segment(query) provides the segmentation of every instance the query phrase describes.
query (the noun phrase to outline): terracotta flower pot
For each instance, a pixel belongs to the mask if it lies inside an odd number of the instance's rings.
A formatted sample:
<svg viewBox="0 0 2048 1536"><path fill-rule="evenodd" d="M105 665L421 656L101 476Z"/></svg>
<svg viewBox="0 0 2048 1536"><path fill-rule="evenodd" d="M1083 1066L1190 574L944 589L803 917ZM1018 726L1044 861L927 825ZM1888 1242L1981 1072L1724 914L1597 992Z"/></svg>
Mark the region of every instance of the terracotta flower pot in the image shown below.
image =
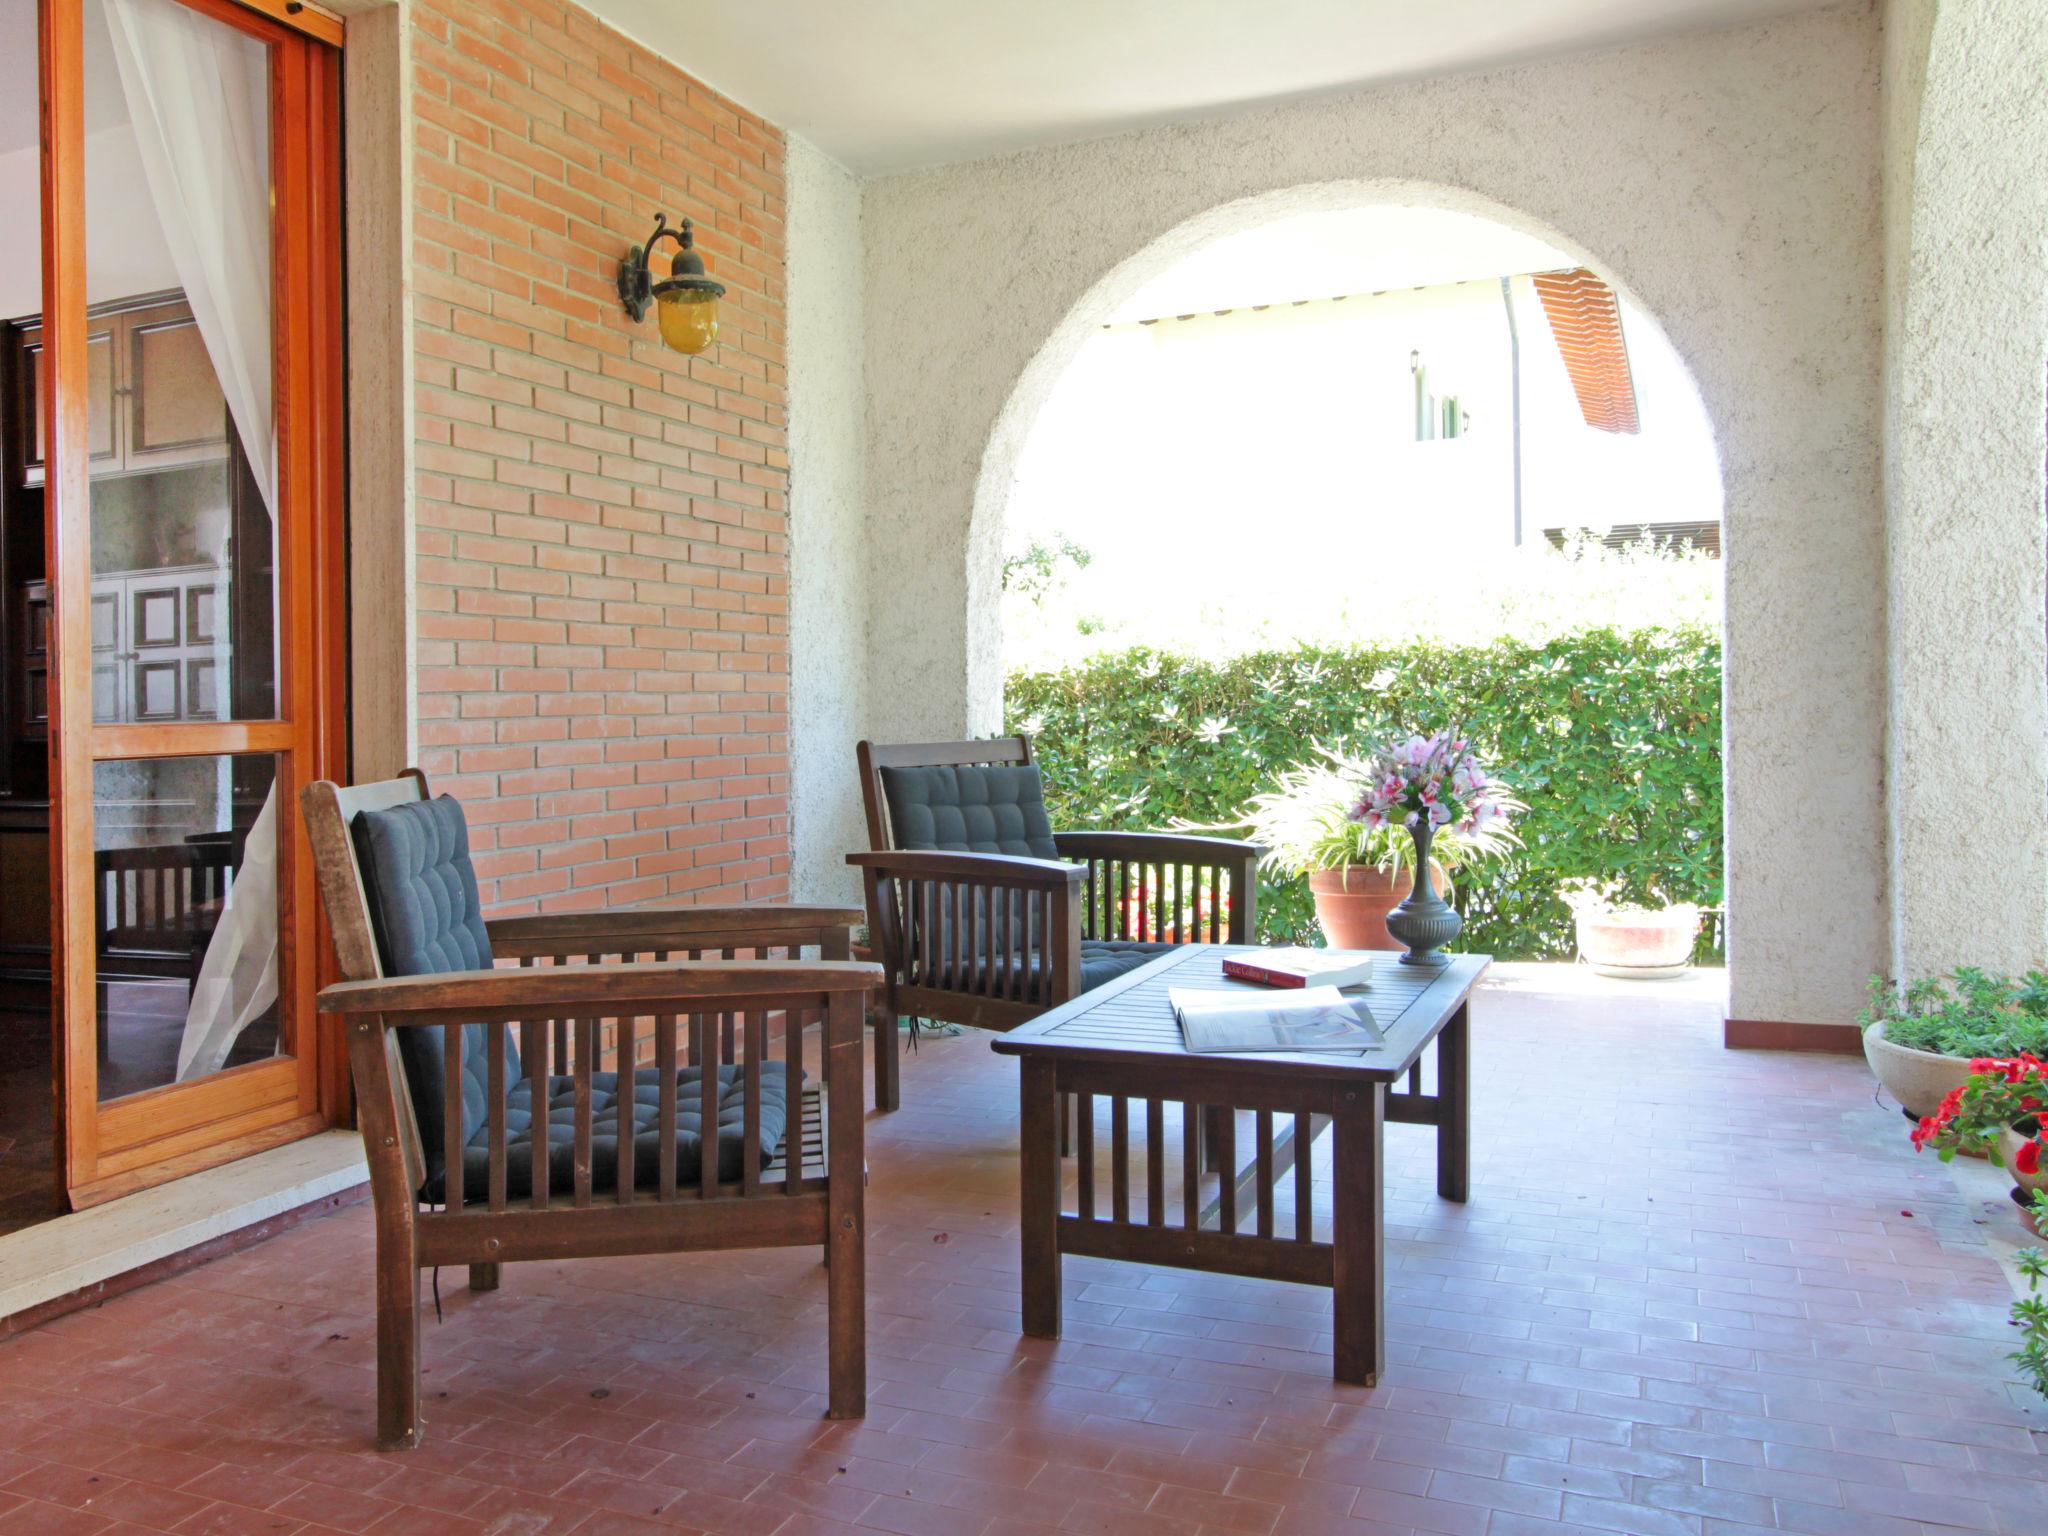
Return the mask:
<svg viewBox="0 0 2048 1536"><path fill-rule="evenodd" d="M1918 1118L1932 1115L1950 1089L1961 1087L1971 1074L1967 1059L1898 1046L1886 1039L1882 1022L1865 1029L1862 1041L1867 1062L1883 1086L1907 1110Z"/></svg>
<svg viewBox="0 0 2048 1536"><path fill-rule="evenodd" d="M1406 868L1392 876L1371 865L1349 865L1335 869L1314 871L1308 876L1319 922L1329 946L1338 949L1398 950L1404 947L1389 934L1385 921L1387 914L1410 894L1413 874ZM1437 894L1448 897L1451 883L1443 868L1431 866Z"/></svg>

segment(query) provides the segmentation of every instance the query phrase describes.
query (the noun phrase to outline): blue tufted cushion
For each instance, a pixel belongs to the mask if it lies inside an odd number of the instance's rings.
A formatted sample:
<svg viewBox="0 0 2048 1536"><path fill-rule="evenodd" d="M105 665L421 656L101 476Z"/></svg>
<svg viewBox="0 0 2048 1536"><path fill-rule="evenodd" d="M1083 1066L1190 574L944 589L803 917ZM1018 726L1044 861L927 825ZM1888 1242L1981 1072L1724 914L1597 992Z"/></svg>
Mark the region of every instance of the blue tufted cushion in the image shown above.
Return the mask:
<svg viewBox="0 0 2048 1536"><path fill-rule="evenodd" d="M659 1183L659 1070L640 1069L631 1081L633 1138L629 1148L635 1185L646 1187ZM618 1076L614 1073L592 1074L593 1135L591 1141L592 1188L599 1193L615 1188L619 1151L617 1133ZM720 1179L729 1182L741 1178L744 1152L744 1084L740 1067L720 1066L715 1144ZM548 1090L550 1192L574 1191L575 1082L572 1076L551 1077ZM522 1078L509 1089L507 1109L507 1197L518 1198L531 1193L533 1172L532 1085ZM699 1179L702 1153L701 1069L688 1067L678 1072L677 1175L679 1186ZM766 1169L781 1144L789 1118L788 1076L783 1062L765 1062L762 1069L759 1134L762 1168ZM484 1201L489 1192L488 1126L484 1126L466 1145L463 1156L465 1201Z"/></svg>
<svg viewBox="0 0 2048 1536"><path fill-rule="evenodd" d="M1058 856L1043 799L1039 771L1035 765L975 766L881 768L882 786L897 849L1015 855L1050 859Z"/></svg>
<svg viewBox="0 0 2048 1536"><path fill-rule="evenodd" d="M1177 946L1161 942L1083 939L1080 946L1080 989L1085 993L1110 982ZM990 962L976 950L967 949L957 969L951 961L951 951L941 943L937 974L941 985L954 988L970 988L980 986L983 968ZM1012 952L1010 966L1034 981L1043 957L1035 948L1027 954L1021 949Z"/></svg>
<svg viewBox="0 0 2048 1536"><path fill-rule="evenodd" d="M450 796L357 814L351 829L380 958L386 975L405 976L492 968L493 958L468 847L466 823L460 804ZM421 1138L431 1199L437 1194L443 1165L445 1084L443 1031L435 1026L398 1030L399 1046ZM466 1026L463 1045L463 1129L465 1142L486 1123L487 1043L483 1025ZM508 1041L507 1080L519 1076L518 1054Z"/></svg>
<svg viewBox="0 0 2048 1536"><path fill-rule="evenodd" d="M1159 942L1118 940L1083 940L1080 947L1081 971L1080 985L1083 992L1090 991L1129 972L1176 946Z"/></svg>

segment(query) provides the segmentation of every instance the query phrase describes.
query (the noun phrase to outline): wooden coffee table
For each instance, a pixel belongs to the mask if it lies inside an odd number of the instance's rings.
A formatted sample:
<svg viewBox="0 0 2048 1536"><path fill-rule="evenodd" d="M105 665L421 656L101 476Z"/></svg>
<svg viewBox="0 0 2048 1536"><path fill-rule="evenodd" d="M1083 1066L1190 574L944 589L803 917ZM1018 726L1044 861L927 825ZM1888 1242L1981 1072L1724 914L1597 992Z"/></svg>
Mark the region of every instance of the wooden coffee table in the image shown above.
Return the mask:
<svg viewBox="0 0 2048 1536"><path fill-rule="evenodd" d="M995 1051L1020 1057L1023 1330L1035 1338L1060 1336L1062 1254L1073 1254L1328 1286L1334 1293L1333 1377L1342 1382L1373 1386L1384 1363L1383 1124L1387 1120L1436 1126L1438 1194L1461 1203L1467 1196L1469 1157L1469 996L1491 957L1461 954L1433 972L1408 968L1385 954L1365 999L1386 1037L1386 1048L1363 1056L1310 1054L1200 1055L1186 1052L1167 997L1168 987L1230 988L1220 964L1230 947L1187 944L992 1041ZM1325 1128L1334 1131L1330 1241L1314 1238L1311 1147ZM1076 1095L1076 1210L1064 1209L1059 1099ZM1093 1099L1110 1099L1109 1210L1098 1199ZM1178 1191L1168 1198L1165 1106L1181 1105ZM1236 1152L1238 1110L1252 1113L1252 1155L1241 1164ZM1435 1093L1422 1093L1422 1057L1436 1043ZM1275 1193L1285 1189L1293 1209L1281 1231Z"/></svg>

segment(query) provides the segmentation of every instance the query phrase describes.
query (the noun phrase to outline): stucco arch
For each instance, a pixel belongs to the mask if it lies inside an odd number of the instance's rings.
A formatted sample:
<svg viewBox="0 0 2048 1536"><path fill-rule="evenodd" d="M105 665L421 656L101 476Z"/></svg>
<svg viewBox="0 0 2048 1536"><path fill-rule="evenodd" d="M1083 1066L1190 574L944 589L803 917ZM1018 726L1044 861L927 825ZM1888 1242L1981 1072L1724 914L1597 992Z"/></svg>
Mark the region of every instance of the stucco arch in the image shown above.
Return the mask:
<svg viewBox="0 0 2048 1536"><path fill-rule="evenodd" d="M1768 1025L1847 1022L1885 954L1884 667L1878 28L1868 8L1846 6L1744 27L1261 110L881 179L863 188L867 458L867 719L878 739L933 740L995 725L997 642L976 614L992 597L996 523L988 508L1035 409L1089 315L1219 228L1318 194L1417 188L1542 234L1616 279L1636 310L1654 317L1691 374L1714 430L1728 527L1726 734L1731 1014Z"/></svg>
<svg viewBox="0 0 2048 1536"><path fill-rule="evenodd" d="M1300 215L1378 206L1435 209L1474 216L1540 240L1599 275L1634 310L1630 321L1650 324L1670 344L1672 339L1619 275L1576 239L1538 218L1472 190L1440 183L1388 178L1320 182L1274 189L1225 202L1189 217L1108 266L1055 324L1018 374L988 436L974 490L965 542L968 682L967 712L972 731L989 734L1000 727L1003 685L1000 586L1002 547L1018 461L1037 417L1087 337L1137 291L1187 257L1219 239ZM1682 350L1672 343L1686 369L1686 385L1697 399L1700 390Z"/></svg>

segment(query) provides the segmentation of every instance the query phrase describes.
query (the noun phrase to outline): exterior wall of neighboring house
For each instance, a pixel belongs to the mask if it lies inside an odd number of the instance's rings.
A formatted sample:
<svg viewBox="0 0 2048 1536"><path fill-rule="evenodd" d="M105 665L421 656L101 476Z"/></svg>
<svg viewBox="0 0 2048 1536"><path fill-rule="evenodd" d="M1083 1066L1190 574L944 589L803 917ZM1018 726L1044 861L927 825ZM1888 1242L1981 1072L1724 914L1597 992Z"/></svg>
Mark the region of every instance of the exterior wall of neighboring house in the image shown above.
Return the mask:
<svg viewBox="0 0 2048 1536"><path fill-rule="evenodd" d="M790 882L788 783L789 562L785 371L784 135L576 8L547 0L420 0L412 6L413 206L419 757L435 783L465 800L487 900L496 905L609 905L659 896L749 900L787 895ZM652 321L632 323L613 288L617 259L653 227L656 210L696 220L700 250L726 289L717 348L693 360L664 349Z"/></svg>
<svg viewBox="0 0 2048 1536"><path fill-rule="evenodd" d="M2017 971L2041 964L2048 943L2048 681L2048 558L2044 558L2044 421L2048 421L2048 27L2033 0L1896 0L1885 7L1886 492L1888 552L1890 968L1895 976L1934 974L1966 963Z"/></svg>
<svg viewBox="0 0 2048 1536"><path fill-rule="evenodd" d="M1062 576L1056 596L1006 594L1005 669L1047 667L1135 644L1216 651L1413 632L1419 616L1403 612L1382 581L1360 580L1456 549L1461 570L1495 572L1516 545L1517 487L1527 543L1542 546L1589 530L1621 544L1650 526L1666 539L1685 529L1716 551L1722 494L1711 431L1682 366L1651 328L1631 317L1617 366L1631 372L1639 430L1610 432L1591 425L1529 275L1397 287L1293 303L1145 314L1143 294L1080 346L1035 419L1004 508L1006 556L1027 540L1078 537L1091 562ZM1402 581L1402 597L1436 601L1443 633L1484 638L1494 596L1471 600L1463 584ZM1171 535L1130 510L1171 507ZM1512 293L1520 342L1518 380L1503 281ZM1267 550L1312 548L1314 559L1260 559ZM1441 430L1448 400L1464 418L1455 438ZM1213 414L1228 400L1231 431L1217 433ZM1196 636L1193 613L1229 633Z"/></svg>
<svg viewBox="0 0 2048 1536"><path fill-rule="evenodd" d="M865 725L867 589L862 504L866 445L862 366L863 344L859 184L852 176L806 142L791 136L787 146L789 391L790 397L791 644L790 723L792 821L797 830L793 884L799 899L859 901L859 885L842 856L866 844L855 784L853 748Z"/></svg>
<svg viewBox="0 0 2048 1536"><path fill-rule="evenodd" d="M1079 340L1147 279L1208 239L1278 215L1371 200L1420 201L1496 217L1584 260L1665 331L1694 375L1717 436L1726 498L1728 859L1733 1016L1772 1025L1844 1021L1887 947L1882 771L1885 683L1882 603L1878 27L1869 7L1854 5L1768 23L1283 107L882 179L865 188L871 719L877 734L906 740L994 728L1000 704L1000 639L995 621L1003 502L1028 424Z"/></svg>

